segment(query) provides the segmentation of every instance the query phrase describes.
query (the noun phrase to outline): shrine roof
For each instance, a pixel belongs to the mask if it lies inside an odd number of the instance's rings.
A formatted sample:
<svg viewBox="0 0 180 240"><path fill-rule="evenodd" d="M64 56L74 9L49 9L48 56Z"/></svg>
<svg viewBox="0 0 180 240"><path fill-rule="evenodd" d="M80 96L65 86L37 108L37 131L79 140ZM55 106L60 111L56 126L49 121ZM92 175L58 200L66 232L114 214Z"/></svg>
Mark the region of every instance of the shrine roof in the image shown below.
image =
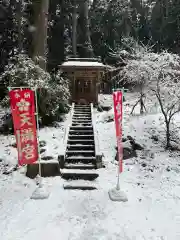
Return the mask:
<svg viewBox="0 0 180 240"><path fill-rule="evenodd" d="M99 68L105 68L109 67L100 62L90 61L67 61L65 62L60 66L63 67L88 67L92 68L90 67Z"/></svg>

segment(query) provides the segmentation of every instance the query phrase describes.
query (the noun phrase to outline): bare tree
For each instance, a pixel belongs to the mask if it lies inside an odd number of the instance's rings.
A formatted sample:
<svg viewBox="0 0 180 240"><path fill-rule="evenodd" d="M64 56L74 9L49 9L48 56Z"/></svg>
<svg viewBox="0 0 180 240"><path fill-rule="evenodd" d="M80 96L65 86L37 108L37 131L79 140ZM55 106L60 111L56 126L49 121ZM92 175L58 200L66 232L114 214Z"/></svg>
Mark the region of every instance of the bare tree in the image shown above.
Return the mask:
<svg viewBox="0 0 180 240"><path fill-rule="evenodd" d="M129 114L133 114L134 111L136 106L139 104L140 104L140 114L141 114L145 113L143 112L146 111L145 102L146 94L145 96L144 87L144 81L139 85L138 89L139 87L138 93L139 91L139 97L137 101L132 108L131 113Z"/></svg>
<svg viewBox="0 0 180 240"><path fill-rule="evenodd" d="M170 142L171 138L170 133L170 128L171 122L173 118L176 113L180 112L180 97L179 86L175 85L178 83L177 79L172 79L172 75L170 77L168 73L163 73L163 70L161 70L156 81L157 81L156 88L152 90L157 98L157 99L159 103L162 114L163 114L166 128L166 149L167 149L171 148L171 144Z"/></svg>

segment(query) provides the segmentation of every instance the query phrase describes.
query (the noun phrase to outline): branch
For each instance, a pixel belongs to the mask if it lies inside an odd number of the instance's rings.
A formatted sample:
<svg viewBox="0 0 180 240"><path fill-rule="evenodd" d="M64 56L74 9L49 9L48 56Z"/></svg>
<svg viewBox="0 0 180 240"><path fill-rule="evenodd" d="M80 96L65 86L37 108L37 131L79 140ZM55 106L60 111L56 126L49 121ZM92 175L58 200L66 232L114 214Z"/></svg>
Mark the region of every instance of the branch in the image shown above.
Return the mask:
<svg viewBox="0 0 180 240"><path fill-rule="evenodd" d="M159 102L161 110L164 116L166 121L167 121L167 115L163 107L163 103L162 102L160 93L160 89L157 83L157 91L153 89L152 90L155 94Z"/></svg>

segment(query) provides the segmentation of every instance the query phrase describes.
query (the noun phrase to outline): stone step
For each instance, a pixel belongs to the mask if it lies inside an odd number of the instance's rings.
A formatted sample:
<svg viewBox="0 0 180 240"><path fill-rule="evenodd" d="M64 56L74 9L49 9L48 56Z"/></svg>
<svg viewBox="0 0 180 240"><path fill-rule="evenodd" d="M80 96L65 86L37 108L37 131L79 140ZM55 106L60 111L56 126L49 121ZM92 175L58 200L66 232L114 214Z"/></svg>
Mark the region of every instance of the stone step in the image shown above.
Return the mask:
<svg viewBox="0 0 180 240"><path fill-rule="evenodd" d="M67 144L75 145L79 145L78 144L83 146L84 145L88 144L86 143L93 144L94 142L94 140L86 139L88 140L80 140L82 139L76 140L69 140L69 138Z"/></svg>
<svg viewBox="0 0 180 240"><path fill-rule="evenodd" d="M90 133L88 132L93 132L93 128L92 127L90 128L81 128L77 129L79 128L74 129L70 127L70 131L75 132L80 132L78 133L86 132Z"/></svg>
<svg viewBox="0 0 180 240"><path fill-rule="evenodd" d="M74 109L91 109L91 106L87 105L89 106L81 106L83 105L79 106L81 105L77 106L78 105L74 106Z"/></svg>
<svg viewBox="0 0 180 240"><path fill-rule="evenodd" d="M79 110L75 109L74 111L74 115L75 113L78 114L91 114L91 109L90 111L88 110Z"/></svg>
<svg viewBox="0 0 180 240"><path fill-rule="evenodd" d="M95 156L95 151L93 150L69 150L69 148L66 152L66 156L90 156L88 157L92 156Z"/></svg>
<svg viewBox="0 0 180 240"><path fill-rule="evenodd" d="M96 173L96 170L86 170L70 169L60 169L61 176L62 178L67 180L72 179L72 180L81 179L89 181L92 181L96 179L99 175L100 174Z"/></svg>
<svg viewBox="0 0 180 240"><path fill-rule="evenodd" d="M87 115L83 114L84 115L73 114L72 120L73 119L83 119L84 117L85 121L87 119L91 119L91 115Z"/></svg>
<svg viewBox="0 0 180 240"><path fill-rule="evenodd" d="M93 127L91 126L72 126L71 125L70 130L93 130Z"/></svg>
<svg viewBox="0 0 180 240"><path fill-rule="evenodd" d="M82 120L91 120L91 115L84 114L80 115L78 114L74 114L72 118L73 119L79 120L77 119Z"/></svg>
<svg viewBox="0 0 180 240"><path fill-rule="evenodd" d="M73 114L73 119L85 119L86 121L87 118L91 119L91 114Z"/></svg>
<svg viewBox="0 0 180 240"><path fill-rule="evenodd" d="M97 188L93 186L89 186L75 185L64 184L63 186L64 190L84 190L82 191L91 190L97 190Z"/></svg>
<svg viewBox="0 0 180 240"><path fill-rule="evenodd" d="M83 150L95 150L95 145L89 145L75 144L77 145L73 144L74 145L68 144L67 147L68 150L74 150L72 151Z"/></svg>
<svg viewBox="0 0 180 240"><path fill-rule="evenodd" d="M91 126L92 128L92 121L90 120L86 121L82 121L76 120L78 121L72 121L72 125L75 125L73 124L78 125L83 127L84 126Z"/></svg>
<svg viewBox="0 0 180 240"><path fill-rule="evenodd" d="M73 116L74 114L81 115L85 115L83 114L87 115L91 115L91 112L87 111L74 111Z"/></svg>
<svg viewBox="0 0 180 240"><path fill-rule="evenodd" d="M91 110L87 110L79 109L75 109L73 113L80 113L91 114Z"/></svg>
<svg viewBox="0 0 180 240"><path fill-rule="evenodd" d="M72 126L73 127L84 127L85 126L92 127L92 123L91 122L89 123L74 123L73 121Z"/></svg>
<svg viewBox="0 0 180 240"><path fill-rule="evenodd" d="M69 134L74 135L93 135L93 130L69 130Z"/></svg>
<svg viewBox="0 0 180 240"><path fill-rule="evenodd" d="M87 105L86 106L82 105L75 105L74 108L78 108L91 109L91 106Z"/></svg>
<svg viewBox="0 0 180 240"><path fill-rule="evenodd" d="M82 122L89 122L90 121L91 123L91 120L85 119L72 119L72 121L77 122L77 121Z"/></svg>
<svg viewBox="0 0 180 240"><path fill-rule="evenodd" d="M74 105L74 108L91 108L91 106L89 105L76 105L78 104Z"/></svg>
<svg viewBox="0 0 180 240"><path fill-rule="evenodd" d="M91 117L91 112L74 112L73 115L73 116L77 115L75 116L87 116Z"/></svg>
<svg viewBox="0 0 180 240"><path fill-rule="evenodd" d="M84 123L82 124L89 122L89 125L91 123L92 125L92 119L88 118L74 118L72 119L72 123L73 123L75 119L75 122L77 122L81 124ZM84 120L88 120L89 121L84 121ZM80 121L81 120L83 121Z"/></svg>
<svg viewBox="0 0 180 240"><path fill-rule="evenodd" d="M75 135L69 134L68 138L71 139L78 139L76 140L81 139L90 139L94 140L94 135Z"/></svg>
<svg viewBox="0 0 180 240"><path fill-rule="evenodd" d="M65 163L64 168L69 169L79 169L83 170L88 169L96 169L96 166L93 164L89 164L75 163L77 164L69 163Z"/></svg>
<svg viewBox="0 0 180 240"><path fill-rule="evenodd" d="M81 127L87 126L91 126L92 128L92 121L72 121L72 125L71 126L75 124L75 125L79 125Z"/></svg>
<svg viewBox="0 0 180 240"><path fill-rule="evenodd" d="M74 109L74 113L77 113L82 114L80 113L84 114L83 113L87 114L91 114L91 110L78 109Z"/></svg>
<svg viewBox="0 0 180 240"><path fill-rule="evenodd" d="M73 164L78 163L82 163L86 164L90 163L95 164L96 162L96 157L92 157L91 155L91 157L77 156L69 156L71 157L66 157L65 159L65 163L75 163Z"/></svg>
<svg viewBox="0 0 180 240"><path fill-rule="evenodd" d="M67 190L97 190L97 187L95 183L93 182L86 181L82 180L76 180L72 181L68 181L65 185L64 183L63 187L66 191Z"/></svg>

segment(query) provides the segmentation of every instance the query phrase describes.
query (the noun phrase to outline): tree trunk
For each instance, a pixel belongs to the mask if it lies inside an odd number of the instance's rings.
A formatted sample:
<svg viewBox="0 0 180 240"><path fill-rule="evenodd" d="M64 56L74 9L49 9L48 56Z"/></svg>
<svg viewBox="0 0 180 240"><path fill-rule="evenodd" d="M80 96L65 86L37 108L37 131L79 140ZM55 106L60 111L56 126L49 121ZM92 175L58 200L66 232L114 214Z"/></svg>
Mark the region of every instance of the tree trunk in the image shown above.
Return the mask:
<svg viewBox="0 0 180 240"><path fill-rule="evenodd" d="M36 31L34 36L33 45L34 49L33 54L33 58L35 62L37 62L42 69L46 70L46 66L47 48L47 37L48 19L48 14L49 4L49 0L35 0L34 6L35 14L35 23Z"/></svg>
<svg viewBox="0 0 180 240"><path fill-rule="evenodd" d="M140 101L140 114L143 114L144 113L143 108L144 108L143 97L142 93L141 92Z"/></svg>
<svg viewBox="0 0 180 240"><path fill-rule="evenodd" d="M72 17L72 46L73 56L76 57L77 53L77 10L75 0L74 3Z"/></svg>
<svg viewBox="0 0 180 240"><path fill-rule="evenodd" d="M143 90L143 85L141 85L140 88L140 101L139 99L140 103L140 114L143 114L145 109L145 107L143 99L144 95ZM144 109L144 110L143 111L143 109Z"/></svg>
<svg viewBox="0 0 180 240"><path fill-rule="evenodd" d="M166 149L169 149L171 145L170 144L170 120L169 122L166 118L165 122L166 126Z"/></svg>
<svg viewBox="0 0 180 240"><path fill-rule="evenodd" d="M20 1L17 3L17 14L18 30L18 52L21 53L23 49L23 39L22 34L23 36L23 31L22 27L23 29L22 22L23 13L22 4L22 0L18 0Z"/></svg>
<svg viewBox="0 0 180 240"><path fill-rule="evenodd" d="M90 33L89 25L89 15L88 17L89 9L89 0L83 0L80 6L80 16L79 20L81 31L81 33L79 37L82 49L83 49L83 56L81 57L89 58L93 57L93 52Z"/></svg>

